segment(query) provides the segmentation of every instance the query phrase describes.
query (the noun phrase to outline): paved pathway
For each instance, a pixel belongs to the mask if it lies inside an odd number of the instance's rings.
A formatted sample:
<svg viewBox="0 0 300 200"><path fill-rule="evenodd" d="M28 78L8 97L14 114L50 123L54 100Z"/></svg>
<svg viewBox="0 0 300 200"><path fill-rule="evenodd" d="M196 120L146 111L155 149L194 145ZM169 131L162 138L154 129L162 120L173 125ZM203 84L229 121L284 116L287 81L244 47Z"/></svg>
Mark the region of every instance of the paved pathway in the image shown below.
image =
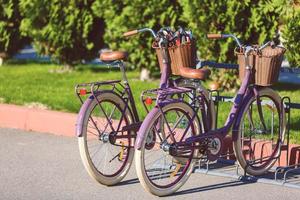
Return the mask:
<svg viewBox="0 0 300 200"><path fill-rule="evenodd" d="M41 199L45 200L50 199L82 199L107 199L159 199L147 193L146 193L137 181L133 167L130 173L124 181L117 186L112 187L108 187L100 185L94 181L87 175L80 160L76 138L50 135L50 134L27 132L10 129L0 129L0 199L31 199L29 200ZM247 200L250 199L265 199L276 200L299 199L300 194L300 190L296 189L258 183L248 183L240 182L234 179L226 178L197 174L192 174L190 180L174 196L161 198L162 199L239 199Z"/></svg>

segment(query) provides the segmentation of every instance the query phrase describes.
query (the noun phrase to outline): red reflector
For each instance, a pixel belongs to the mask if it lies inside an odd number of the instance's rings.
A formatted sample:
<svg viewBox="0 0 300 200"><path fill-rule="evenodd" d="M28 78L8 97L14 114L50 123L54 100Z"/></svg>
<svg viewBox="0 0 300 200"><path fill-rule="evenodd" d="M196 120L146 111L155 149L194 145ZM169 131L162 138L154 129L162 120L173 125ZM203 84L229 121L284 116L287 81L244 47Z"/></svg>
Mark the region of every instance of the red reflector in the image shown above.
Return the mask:
<svg viewBox="0 0 300 200"><path fill-rule="evenodd" d="M153 101L152 102L152 98L148 97L145 99L145 104L147 105L151 105Z"/></svg>
<svg viewBox="0 0 300 200"><path fill-rule="evenodd" d="M86 95L87 94L87 90L84 88L82 89L80 89L79 94L82 95Z"/></svg>

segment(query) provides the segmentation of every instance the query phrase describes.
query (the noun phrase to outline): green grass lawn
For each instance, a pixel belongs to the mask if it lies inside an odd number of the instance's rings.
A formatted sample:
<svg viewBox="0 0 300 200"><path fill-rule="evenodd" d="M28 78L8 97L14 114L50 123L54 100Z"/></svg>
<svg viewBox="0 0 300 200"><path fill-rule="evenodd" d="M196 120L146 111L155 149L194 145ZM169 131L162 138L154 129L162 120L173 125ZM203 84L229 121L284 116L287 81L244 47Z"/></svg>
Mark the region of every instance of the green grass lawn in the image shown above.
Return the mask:
<svg viewBox="0 0 300 200"><path fill-rule="evenodd" d="M37 103L41 104L50 109L71 112L75 113L79 111L80 107L80 103L74 92L74 88L77 83L91 82L96 81L121 79L121 75L119 71L115 70L96 70L90 67L82 66L71 72L59 73L55 71L60 70L60 66L49 64L35 64L30 63L26 64L6 64L0 67L0 102L5 103L21 105L29 105ZM139 113L143 119L145 112L139 98L142 91L148 89L155 88L159 85L159 80L145 82L139 81L139 72L135 71L126 72L132 89ZM292 102L300 102L300 86L298 85L280 83L274 86L275 90L279 91L281 96L289 96ZM300 110L292 110L291 129L291 137L293 142L300 143ZM231 105L228 103L221 104L219 112L218 127L220 127L225 121ZM232 93L226 93L226 95L232 95Z"/></svg>
<svg viewBox="0 0 300 200"><path fill-rule="evenodd" d="M3 103L15 104L20 105L36 103L40 103L53 110L57 110L71 112L75 113L79 111L80 107L80 103L76 95L74 89L76 84L97 81L122 79L119 71L113 70L104 70L95 72L93 69L83 70L75 70L71 72L59 73L54 71L60 69L60 67L56 65L46 64L24 64L20 65L14 64L0 66L0 98ZM151 88L157 87L159 81L143 82L138 80L139 78L139 73L135 71L129 71L127 74L135 99L138 104L138 110L143 110L142 106L139 101L139 98L141 91Z"/></svg>

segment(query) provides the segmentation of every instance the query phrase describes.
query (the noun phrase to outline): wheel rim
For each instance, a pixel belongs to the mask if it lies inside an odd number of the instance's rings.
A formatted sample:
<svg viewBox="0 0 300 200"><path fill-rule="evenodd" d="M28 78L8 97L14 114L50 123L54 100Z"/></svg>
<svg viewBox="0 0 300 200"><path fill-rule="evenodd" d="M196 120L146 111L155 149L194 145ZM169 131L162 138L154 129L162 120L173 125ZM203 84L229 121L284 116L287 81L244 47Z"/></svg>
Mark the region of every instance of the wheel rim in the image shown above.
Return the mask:
<svg viewBox="0 0 300 200"><path fill-rule="evenodd" d="M143 162L144 164L144 170L147 177L151 184L158 188L164 189L165 188L169 188L173 186L181 180L184 175L185 175L191 164L194 151L193 148L186 158L178 158L173 157L169 154L167 150L168 147L173 141L168 127L169 125L175 137L176 142L183 141L194 133L194 128L195 128L193 123L189 126L189 122L191 118L184 110L177 108L173 108L165 111L165 117L162 121L162 116L158 117L150 127L146 137L153 132L157 133L156 139L156 143L154 147L150 149L146 149L144 144ZM157 123L164 123L159 125L160 129L159 131Z"/></svg>
<svg viewBox="0 0 300 200"><path fill-rule="evenodd" d="M129 137L126 139L122 138L115 141L119 146L112 144L110 140L112 134L116 134L118 136L125 135L129 136L128 132L121 132L122 127L128 124L128 119L125 113L122 116L122 110L120 105L113 101L107 100L100 101L101 108L97 103L93 108L90 113L86 128L86 138L85 142L89 157L93 166L97 172L106 177L112 177L116 176L122 172L126 166L129 157L130 151L129 151L131 144L131 140ZM110 122L109 124L107 118L108 118ZM103 109L102 111L101 106Z"/></svg>
<svg viewBox="0 0 300 200"><path fill-rule="evenodd" d="M282 140L281 135L281 125L280 106L276 100L270 96L266 95L260 96L261 104L261 110L262 115L259 114L260 107L257 103L256 99L252 100L248 107L248 109L245 113L241 122L240 127L241 131L239 145L242 153L242 157L246 165L245 168L250 168L255 171L269 169L276 160L279 155L280 145Z"/></svg>

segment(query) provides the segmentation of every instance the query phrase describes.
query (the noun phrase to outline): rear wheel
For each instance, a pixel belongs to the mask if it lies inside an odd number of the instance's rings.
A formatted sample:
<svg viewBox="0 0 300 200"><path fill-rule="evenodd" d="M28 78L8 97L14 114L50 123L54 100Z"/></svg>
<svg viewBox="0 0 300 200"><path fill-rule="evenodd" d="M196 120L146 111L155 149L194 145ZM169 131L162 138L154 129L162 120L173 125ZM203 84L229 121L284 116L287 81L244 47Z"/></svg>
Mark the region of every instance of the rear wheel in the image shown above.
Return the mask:
<svg viewBox="0 0 300 200"><path fill-rule="evenodd" d="M281 105L281 99L276 92L269 88L264 88L259 90L259 98L253 96L248 102L244 108L239 126L237 139L234 143L235 154L240 165L246 172L252 175L260 175L268 171L275 163L280 154L280 149L283 142L285 129L285 117L284 110Z"/></svg>
<svg viewBox="0 0 300 200"><path fill-rule="evenodd" d="M186 104L181 102L179 103L174 103L168 104L162 108L163 114L158 108L154 108L148 116L152 117L145 120L139 131L139 135L143 131L145 137L142 141L141 149L136 149L135 156L136 168L138 177L143 187L148 191L157 196L163 196L171 194L180 188L185 183L192 172L194 164L193 160L193 156L197 155L196 150L191 147L183 156L174 156L170 155L169 150L174 142L184 142L186 138L190 137L190 136L199 134L199 123L198 118L194 118L195 116L193 109ZM154 143L150 149L149 147L149 143ZM155 140L151 139L156 132Z"/></svg>
<svg viewBox="0 0 300 200"><path fill-rule="evenodd" d="M129 170L134 154L133 141L132 137L134 133L131 133L127 131L122 131L123 127L133 123L133 118L128 108L126 108L124 101L117 95L111 92L103 92L98 94L97 98L100 103L100 106L95 98L88 99L82 107L83 111L83 116L78 123L82 125L82 137L78 137L78 141L81 158L86 169L90 176L100 183L106 185L113 185L121 181L125 176Z"/></svg>

